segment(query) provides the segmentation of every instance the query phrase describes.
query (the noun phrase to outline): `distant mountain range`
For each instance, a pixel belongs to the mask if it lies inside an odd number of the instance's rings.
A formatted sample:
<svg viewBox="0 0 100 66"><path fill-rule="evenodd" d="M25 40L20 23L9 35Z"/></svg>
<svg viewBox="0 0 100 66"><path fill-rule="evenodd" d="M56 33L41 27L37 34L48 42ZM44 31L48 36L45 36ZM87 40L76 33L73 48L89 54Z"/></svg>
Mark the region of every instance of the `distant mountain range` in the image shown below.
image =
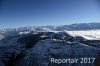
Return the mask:
<svg viewBox="0 0 100 66"><path fill-rule="evenodd" d="M56 29L59 30L85 30L96 29L100 29L100 23L80 23L78 24L77 22L76 24L66 25L60 26Z"/></svg>
<svg viewBox="0 0 100 66"><path fill-rule="evenodd" d="M21 32L20 33L22 32L27 33L34 31L34 32L37 31L57 31L70 30L91 30L100 29L100 23L77 23L75 24L66 25L56 26L32 26L24 27L16 28L12 28L4 29L0 30L0 34L4 34L4 33L13 35L14 34Z"/></svg>

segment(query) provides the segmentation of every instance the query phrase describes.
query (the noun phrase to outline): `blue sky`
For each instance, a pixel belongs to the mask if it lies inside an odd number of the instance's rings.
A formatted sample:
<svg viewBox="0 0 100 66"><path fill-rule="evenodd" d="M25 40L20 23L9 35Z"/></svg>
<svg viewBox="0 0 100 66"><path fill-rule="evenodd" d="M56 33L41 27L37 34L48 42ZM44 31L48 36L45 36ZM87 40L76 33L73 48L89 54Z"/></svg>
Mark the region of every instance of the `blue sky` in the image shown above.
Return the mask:
<svg viewBox="0 0 100 66"><path fill-rule="evenodd" d="M0 0L0 28L8 28L17 27L28 26L32 26L49 25L63 25L75 23L81 23L96 22L100 22L100 12L99 7L100 9L99 2L96 0Z"/></svg>

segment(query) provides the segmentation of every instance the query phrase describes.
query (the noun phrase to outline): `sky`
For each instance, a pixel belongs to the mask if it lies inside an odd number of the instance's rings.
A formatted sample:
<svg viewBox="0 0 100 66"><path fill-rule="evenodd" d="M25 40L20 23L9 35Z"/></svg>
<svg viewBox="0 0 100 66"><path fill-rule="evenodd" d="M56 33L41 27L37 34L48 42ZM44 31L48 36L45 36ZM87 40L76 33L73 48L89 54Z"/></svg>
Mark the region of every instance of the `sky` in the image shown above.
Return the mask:
<svg viewBox="0 0 100 66"><path fill-rule="evenodd" d="M35 26L52 25L56 26L59 25L65 25L75 23L83 23L96 22L100 22L100 1L98 0L0 0L0 28L8 28L30 26Z"/></svg>

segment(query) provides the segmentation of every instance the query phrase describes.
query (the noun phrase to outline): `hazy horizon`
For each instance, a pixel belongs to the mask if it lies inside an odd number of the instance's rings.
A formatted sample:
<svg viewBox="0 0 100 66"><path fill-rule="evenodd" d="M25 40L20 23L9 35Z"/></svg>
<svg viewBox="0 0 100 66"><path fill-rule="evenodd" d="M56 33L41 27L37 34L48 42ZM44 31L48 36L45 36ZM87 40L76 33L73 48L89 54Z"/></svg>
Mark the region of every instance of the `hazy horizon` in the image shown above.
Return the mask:
<svg viewBox="0 0 100 66"><path fill-rule="evenodd" d="M49 26L56 26L54 27L61 26L69 25L76 24L84 24L84 23L70 23L72 24L68 24L56 25L32 25L22 26L10 27L0 28L0 30L5 29L13 29L25 27L36 27ZM88 24L93 23L100 23L100 22L89 22L85 23L85 24L87 24L90 23Z"/></svg>

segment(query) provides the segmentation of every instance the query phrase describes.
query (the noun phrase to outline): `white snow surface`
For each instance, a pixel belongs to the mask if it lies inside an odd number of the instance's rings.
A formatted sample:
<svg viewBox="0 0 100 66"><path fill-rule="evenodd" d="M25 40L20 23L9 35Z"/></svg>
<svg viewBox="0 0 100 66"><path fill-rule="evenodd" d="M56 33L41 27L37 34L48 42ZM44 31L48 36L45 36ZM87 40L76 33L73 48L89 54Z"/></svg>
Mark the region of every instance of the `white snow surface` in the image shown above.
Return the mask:
<svg viewBox="0 0 100 66"><path fill-rule="evenodd" d="M27 34L31 33L28 31L24 31L26 32L19 32L19 35Z"/></svg>
<svg viewBox="0 0 100 66"><path fill-rule="evenodd" d="M5 37L3 35L0 35L0 40L1 40Z"/></svg>
<svg viewBox="0 0 100 66"><path fill-rule="evenodd" d="M85 38L85 39L92 40L100 40L100 30L77 30L73 31L65 31L68 33L72 36L81 36Z"/></svg>

